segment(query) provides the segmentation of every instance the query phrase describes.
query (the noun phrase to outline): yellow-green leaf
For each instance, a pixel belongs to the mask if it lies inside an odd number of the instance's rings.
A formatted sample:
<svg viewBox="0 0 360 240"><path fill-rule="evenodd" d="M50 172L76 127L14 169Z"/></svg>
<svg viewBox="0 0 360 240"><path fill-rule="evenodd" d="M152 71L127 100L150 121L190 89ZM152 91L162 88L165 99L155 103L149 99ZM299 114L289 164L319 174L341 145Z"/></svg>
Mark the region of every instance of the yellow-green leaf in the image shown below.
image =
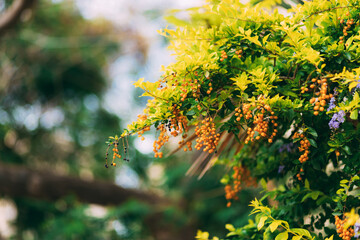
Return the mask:
<svg viewBox="0 0 360 240"><path fill-rule="evenodd" d="M287 240L288 238L288 232L286 231L284 232L283 232L277 235L275 239L276 240Z"/></svg>
<svg viewBox="0 0 360 240"><path fill-rule="evenodd" d="M142 84L144 80L144 78L139 78L141 79L137 79L139 80L133 83L135 84L132 84L136 87L140 87L141 89L142 85Z"/></svg>
<svg viewBox="0 0 360 240"><path fill-rule="evenodd" d="M225 227L228 231L232 232L235 231L235 227L231 224L226 224Z"/></svg>
<svg viewBox="0 0 360 240"><path fill-rule="evenodd" d="M230 79L234 81L236 86L238 86L241 91L245 91L245 88L246 90L248 83L251 81L249 81L246 73L244 71L241 75L235 78L232 78Z"/></svg>
<svg viewBox="0 0 360 240"><path fill-rule="evenodd" d="M353 120L357 120L358 118L358 109L356 109L352 111L350 115L350 118Z"/></svg>
<svg viewBox="0 0 360 240"><path fill-rule="evenodd" d="M257 226L258 230L259 230L263 227L265 222L268 218L267 216L262 216L264 217L261 217Z"/></svg>
<svg viewBox="0 0 360 240"><path fill-rule="evenodd" d="M305 229L299 228L294 228L290 230L300 235L306 236L307 238L312 239L312 237L309 231Z"/></svg>
<svg viewBox="0 0 360 240"><path fill-rule="evenodd" d="M271 232L273 232L277 229L281 222L276 220L275 221L271 223L269 227Z"/></svg>

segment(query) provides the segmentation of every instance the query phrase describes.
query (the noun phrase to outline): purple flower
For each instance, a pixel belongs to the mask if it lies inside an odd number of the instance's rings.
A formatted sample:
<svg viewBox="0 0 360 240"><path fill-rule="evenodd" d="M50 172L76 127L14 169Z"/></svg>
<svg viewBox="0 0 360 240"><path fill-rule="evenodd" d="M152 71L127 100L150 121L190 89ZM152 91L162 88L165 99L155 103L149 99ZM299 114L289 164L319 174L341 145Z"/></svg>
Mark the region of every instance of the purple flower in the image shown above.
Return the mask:
<svg viewBox="0 0 360 240"><path fill-rule="evenodd" d="M340 125L340 123L332 120L329 122L329 125L330 129L338 129Z"/></svg>
<svg viewBox="0 0 360 240"><path fill-rule="evenodd" d="M354 237L357 238L360 236L360 222L356 222L354 226L354 230L355 234Z"/></svg>
<svg viewBox="0 0 360 240"><path fill-rule="evenodd" d="M278 174L279 174L284 170L285 166L284 165L280 165L278 169Z"/></svg>
<svg viewBox="0 0 360 240"><path fill-rule="evenodd" d="M341 122L342 124L345 120L345 112L342 110L337 113L334 113L333 117L332 118L329 123L330 130L331 129L338 129L340 125Z"/></svg>
<svg viewBox="0 0 360 240"><path fill-rule="evenodd" d="M290 152L292 151L292 148L294 144L293 143L292 141L291 143L287 144L286 147L287 151Z"/></svg>
<svg viewBox="0 0 360 240"><path fill-rule="evenodd" d="M291 142L292 143L284 144L281 146L280 145L279 152L280 153L282 153L285 149L287 152L291 152L292 151L293 143Z"/></svg>
<svg viewBox="0 0 360 240"><path fill-rule="evenodd" d="M335 86L334 90L334 94L332 95L336 96L338 94L337 89Z"/></svg>
<svg viewBox="0 0 360 240"><path fill-rule="evenodd" d="M357 81L358 83L355 88L358 89L360 89L360 79Z"/></svg>
<svg viewBox="0 0 360 240"><path fill-rule="evenodd" d="M341 111L339 111L337 118L338 121L342 123L345 121L345 113L342 109Z"/></svg>
<svg viewBox="0 0 360 240"><path fill-rule="evenodd" d="M333 96L330 100L329 106L327 110L328 112L334 108L335 108L335 99Z"/></svg>

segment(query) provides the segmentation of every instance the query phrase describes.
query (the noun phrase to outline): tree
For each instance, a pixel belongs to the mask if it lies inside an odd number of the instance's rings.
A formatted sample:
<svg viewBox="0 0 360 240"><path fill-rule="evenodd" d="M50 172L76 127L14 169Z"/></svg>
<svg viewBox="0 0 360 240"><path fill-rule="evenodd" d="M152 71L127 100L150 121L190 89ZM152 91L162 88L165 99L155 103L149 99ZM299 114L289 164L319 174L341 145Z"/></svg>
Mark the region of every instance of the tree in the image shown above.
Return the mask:
<svg viewBox="0 0 360 240"><path fill-rule="evenodd" d="M18 0L13 2L11 6L7 8L5 12L1 14L0 23L0 34L3 34L20 19L21 15L27 10L28 10L33 6L36 1L37 0Z"/></svg>
<svg viewBox="0 0 360 240"><path fill-rule="evenodd" d="M359 188L360 126L358 120L360 105L359 91L360 87L359 36L360 12L358 0L320 1L306 2L293 8L291 16L285 16L275 11L269 13L261 9L269 0L254 6L241 4L237 1L223 1L210 1L205 7L190 10L192 18L188 22L171 17L171 21L178 26L175 30L166 28L159 32L172 41L170 47L177 55L176 61L163 69L163 74L157 82L149 82L141 78L134 85L144 91L142 96L151 97L143 114L120 135L108 139L115 148L112 162L116 163L117 153L123 150L118 146L128 136L136 133L141 137L154 126L159 133L154 145L155 158L163 158L163 153L160 149L172 137L180 136L179 148L187 152L195 149L203 152L193 166L202 168L202 176L214 163L233 169L220 180L224 183L228 208L238 199L237 193L245 186L253 186L260 183L265 192L259 196L261 201L256 199L250 202L256 217L246 225L236 228L230 224L225 227L230 231L225 239L322 239L326 237L338 239L350 239L359 235ZM209 233L199 231L197 239L209 239Z"/></svg>

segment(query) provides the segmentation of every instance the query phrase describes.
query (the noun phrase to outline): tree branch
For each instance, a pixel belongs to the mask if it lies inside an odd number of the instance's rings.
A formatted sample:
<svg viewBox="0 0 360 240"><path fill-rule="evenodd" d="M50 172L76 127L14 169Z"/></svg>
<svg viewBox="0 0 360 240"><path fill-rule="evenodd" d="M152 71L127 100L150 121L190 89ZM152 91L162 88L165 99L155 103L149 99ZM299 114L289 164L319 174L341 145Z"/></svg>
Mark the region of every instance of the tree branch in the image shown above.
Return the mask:
<svg viewBox="0 0 360 240"><path fill-rule="evenodd" d="M4 34L8 28L15 24L19 19L24 11L32 7L36 1L37 0L15 0L12 4L5 12L0 15L0 36Z"/></svg>
<svg viewBox="0 0 360 240"><path fill-rule="evenodd" d="M148 193L133 189L126 189L109 182L97 180L95 181L87 181L74 177L57 175L50 172L38 171L33 170L20 166L0 164L0 193L2 193L14 197L30 197L39 199L56 200L71 194L75 195L79 201L89 203L104 205L114 205L121 204L129 200L133 199L153 205L170 204L170 201L151 193Z"/></svg>

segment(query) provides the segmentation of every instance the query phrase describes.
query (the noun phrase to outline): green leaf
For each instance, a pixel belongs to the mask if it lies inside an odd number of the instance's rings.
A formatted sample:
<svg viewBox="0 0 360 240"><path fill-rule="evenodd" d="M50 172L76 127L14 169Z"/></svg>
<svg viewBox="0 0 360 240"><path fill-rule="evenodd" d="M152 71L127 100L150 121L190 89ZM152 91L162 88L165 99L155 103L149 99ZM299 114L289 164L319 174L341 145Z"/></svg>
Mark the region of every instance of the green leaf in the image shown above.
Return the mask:
<svg viewBox="0 0 360 240"><path fill-rule="evenodd" d="M265 222L268 218L267 216L262 216L264 217L261 217L257 226L258 230L259 230L263 227Z"/></svg>
<svg viewBox="0 0 360 240"><path fill-rule="evenodd" d="M195 111L193 110L191 110L186 113L187 116L191 116L195 114Z"/></svg>
<svg viewBox="0 0 360 240"><path fill-rule="evenodd" d="M235 231L235 227L231 224L226 224L225 227L228 231L232 232Z"/></svg>
<svg viewBox="0 0 360 240"><path fill-rule="evenodd" d="M244 71L242 74L234 78L231 78L231 80L235 81L235 85L238 86L241 91L245 91L248 86L247 86L250 82L250 80L249 80L247 75Z"/></svg>
<svg viewBox="0 0 360 240"><path fill-rule="evenodd" d="M305 187L306 189L310 189L310 185L308 179L305 179Z"/></svg>
<svg viewBox="0 0 360 240"><path fill-rule="evenodd" d="M314 200L316 200L320 194L322 192L317 191L315 192L314 192L311 194L311 198Z"/></svg>
<svg viewBox="0 0 360 240"><path fill-rule="evenodd" d="M358 118L358 109L356 109L352 111L350 115L350 118L353 120L357 120Z"/></svg>
<svg viewBox="0 0 360 240"><path fill-rule="evenodd" d="M318 137L318 136L317 132L313 129L314 128L308 127L308 132L313 136L316 138Z"/></svg>
<svg viewBox="0 0 360 240"><path fill-rule="evenodd" d="M299 240L303 237L301 236L294 236L293 235L292 240Z"/></svg>
<svg viewBox="0 0 360 240"><path fill-rule="evenodd" d="M267 183L265 179L263 177L260 181L260 184L264 190L267 190Z"/></svg>
<svg viewBox="0 0 360 240"><path fill-rule="evenodd" d="M333 234L331 237L324 239L327 240L333 240Z"/></svg>
<svg viewBox="0 0 360 240"><path fill-rule="evenodd" d="M300 235L306 236L307 238L312 239L312 237L309 231L305 229L299 228L294 228L290 230Z"/></svg>
<svg viewBox="0 0 360 240"><path fill-rule="evenodd" d="M275 239L276 240L287 240L288 238L288 232L286 231L284 232L283 232L277 235Z"/></svg>
<svg viewBox="0 0 360 240"><path fill-rule="evenodd" d="M348 155L352 155L351 151L349 147L350 146L345 146L342 148L346 153Z"/></svg>
<svg viewBox="0 0 360 240"><path fill-rule="evenodd" d="M346 59L350 61L351 59L351 54L348 52L344 52L344 55Z"/></svg>
<svg viewBox="0 0 360 240"><path fill-rule="evenodd" d="M349 181L350 180L344 179L339 182L342 184L347 184Z"/></svg>
<svg viewBox="0 0 360 240"><path fill-rule="evenodd" d="M317 144L315 140L313 139L309 139L311 138L308 139L310 143L313 147L317 148Z"/></svg>
<svg viewBox="0 0 360 240"><path fill-rule="evenodd" d="M346 190L342 188L340 189L338 189L336 193L336 194L340 195L341 194Z"/></svg>
<svg viewBox="0 0 360 240"><path fill-rule="evenodd" d="M352 177L352 181L355 181L360 180L360 177L357 175L356 175Z"/></svg>
<svg viewBox="0 0 360 240"><path fill-rule="evenodd" d="M327 200L330 198L327 196L323 196L319 198L316 202L317 205L321 205L322 204Z"/></svg>
<svg viewBox="0 0 360 240"><path fill-rule="evenodd" d="M302 199L301 202L303 202L308 198L309 198L311 193L306 194Z"/></svg>

